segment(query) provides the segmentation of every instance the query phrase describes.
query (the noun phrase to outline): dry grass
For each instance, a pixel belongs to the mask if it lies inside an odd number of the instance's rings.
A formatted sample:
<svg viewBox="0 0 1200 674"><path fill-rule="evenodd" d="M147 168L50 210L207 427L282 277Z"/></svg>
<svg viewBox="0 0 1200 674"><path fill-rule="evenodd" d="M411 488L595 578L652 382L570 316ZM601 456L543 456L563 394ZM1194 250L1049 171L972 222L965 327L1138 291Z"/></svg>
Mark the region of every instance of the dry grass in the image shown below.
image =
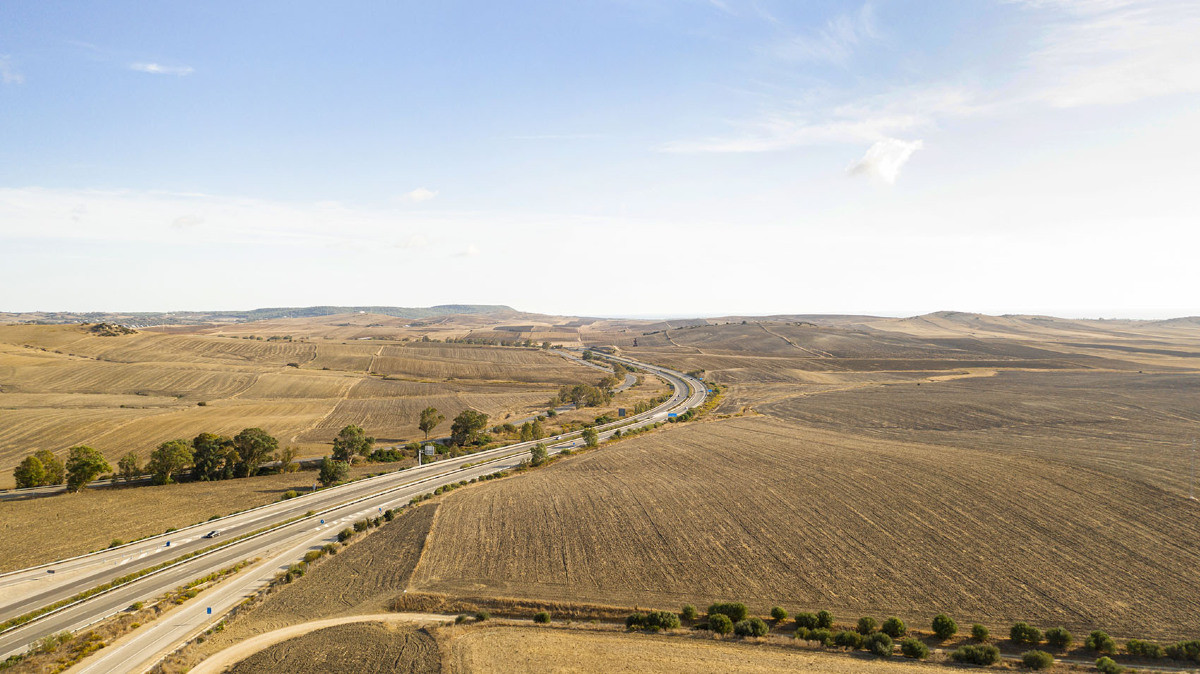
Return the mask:
<svg viewBox="0 0 1200 674"><path fill-rule="evenodd" d="M146 487L86 490L77 494L25 500L0 502L0 572L10 571L107 547L113 539L129 541L202 522L211 518L276 501L288 490L308 491L316 479L313 471L215 482L198 482ZM351 477L388 469L392 464L370 464L352 467ZM54 535L64 531L72 532L70 536Z"/></svg>
<svg viewBox="0 0 1200 674"><path fill-rule="evenodd" d="M308 340L302 332L295 335L296 341L265 341L210 335L145 332L119 337L98 337L75 325L0 325L0 487L12 486L11 469L27 454L44 448L58 453L78 443L98 447L113 462L131 450L145 457L163 440L193 437L203 431L231 434L250 426L262 427L308 456L324 454L335 432L348 423L362 424L370 434L389 442L417 439L416 418L421 408L433 403L449 418L470 406L497 418L525 415L544 404L562 384L594 381L593 370L540 350L408 342Z"/></svg>
<svg viewBox="0 0 1200 674"><path fill-rule="evenodd" d="M427 630L393 623L368 622L327 627L268 647L227 669L230 674L249 674L263 672L319 673L330 672L409 672L413 674L438 674L441 670L437 643Z"/></svg>
<svg viewBox="0 0 1200 674"><path fill-rule="evenodd" d="M849 437L760 417L692 425L627 441L513 480L486 484L450 496L440 508L426 551L412 578L412 589L470 597L507 597L665 607L723 599L744 600L761 612L778 603L792 610L830 608L840 615L897 615L923 624L939 610L1000 627L1017 618L1075 629L1104 628L1121 634L1184 636L1200 595L1199 554L1190 544L1200 532L1200 505L1123 475L1080 470L1069 465L1026 455Z"/></svg>
<svg viewBox="0 0 1200 674"><path fill-rule="evenodd" d="M913 663L887 662L850 656L775 647L755 643L577 630L502 626L484 626L468 629L451 639L451 673L456 674L481 674L508 672L652 672L690 674L697 672L725 672L731 674L765 674L769 672L816 671L832 674L907 674L930 671L929 666Z"/></svg>

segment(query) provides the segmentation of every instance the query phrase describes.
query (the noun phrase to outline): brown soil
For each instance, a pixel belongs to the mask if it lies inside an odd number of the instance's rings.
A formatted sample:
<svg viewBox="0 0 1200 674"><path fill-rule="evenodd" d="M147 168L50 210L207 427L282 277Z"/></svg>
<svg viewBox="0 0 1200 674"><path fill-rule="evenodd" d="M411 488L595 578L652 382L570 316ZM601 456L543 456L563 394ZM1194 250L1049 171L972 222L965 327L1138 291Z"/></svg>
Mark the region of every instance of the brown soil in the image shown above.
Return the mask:
<svg viewBox="0 0 1200 674"><path fill-rule="evenodd" d="M371 622L340 625L326 628L273 645L236 664L227 670L231 674L247 674L263 672L313 673L336 672L409 672L413 674L436 674L442 671L436 642L426 629L392 623Z"/></svg>

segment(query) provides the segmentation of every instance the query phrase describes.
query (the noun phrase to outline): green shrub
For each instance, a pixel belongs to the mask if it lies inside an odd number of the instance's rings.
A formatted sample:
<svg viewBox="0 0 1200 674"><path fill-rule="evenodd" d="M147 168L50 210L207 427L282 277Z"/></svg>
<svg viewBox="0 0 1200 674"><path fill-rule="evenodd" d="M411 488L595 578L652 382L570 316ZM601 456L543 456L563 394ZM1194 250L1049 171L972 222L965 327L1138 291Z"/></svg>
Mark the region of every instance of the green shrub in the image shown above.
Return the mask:
<svg viewBox="0 0 1200 674"><path fill-rule="evenodd" d="M646 617L644 613L636 612L627 616L625 620L625 625L627 629L643 629L646 624Z"/></svg>
<svg viewBox="0 0 1200 674"><path fill-rule="evenodd" d="M320 550L311 550L305 553L303 560L306 563L311 563L315 561L320 558L324 553Z"/></svg>
<svg viewBox="0 0 1200 674"><path fill-rule="evenodd" d="M120 547L118 546L124 545L124 540L120 539L113 538L108 547L111 548Z"/></svg>
<svg viewBox="0 0 1200 674"><path fill-rule="evenodd" d="M861 648L863 643L863 635L855 631L843 630L835 634L833 638L835 645L845 648L856 649Z"/></svg>
<svg viewBox="0 0 1200 674"><path fill-rule="evenodd" d="M332 543L328 543L323 546L322 549L323 552L330 555L337 554L338 549L336 545Z"/></svg>
<svg viewBox="0 0 1200 674"><path fill-rule="evenodd" d="M893 640L888 634L881 632L870 634L864 641L864 647L870 652L880 657L890 657L893 652Z"/></svg>
<svg viewBox="0 0 1200 674"><path fill-rule="evenodd" d="M817 642L824 646L828 646L833 644L833 635L830 630L821 628L816 629L802 628L797 629L794 634L794 638L809 641Z"/></svg>
<svg viewBox="0 0 1200 674"><path fill-rule="evenodd" d="M454 621L455 624L461 624L465 622L469 619L469 616L465 614L457 615Z"/></svg>
<svg viewBox="0 0 1200 674"><path fill-rule="evenodd" d="M384 511L383 516L385 520L389 522L394 520L395 514L393 510L389 509L390 510Z"/></svg>
<svg viewBox="0 0 1200 674"><path fill-rule="evenodd" d="M880 629L883 633L894 639L902 637L906 634L906 625L902 620L896 617L891 617L883 622Z"/></svg>
<svg viewBox="0 0 1200 674"><path fill-rule="evenodd" d="M993 645L963 645L951 653L951 658L956 662L986 666L994 664L999 661L1000 657L999 649Z"/></svg>
<svg viewBox="0 0 1200 674"><path fill-rule="evenodd" d="M957 625L955 621L947 615L943 613L935 616L932 622L932 629L934 633L939 639L946 640L953 636L957 633Z"/></svg>
<svg viewBox="0 0 1200 674"><path fill-rule="evenodd" d="M1099 653L1109 655L1114 655L1117 651L1116 642L1108 635L1102 631L1097 630L1091 632L1085 639L1084 646Z"/></svg>
<svg viewBox="0 0 1200 674"><path fill-rule="evenodd" d="M1200 661L1200 640L1192 640L1190 641L1181 641L1166 647L1165 650L1167 657L1177 660L1189 660Z"/></svg>
<svg viewBox="0 0 1200 674"><path fill-rule="evenodd" d="M877 621L871 617L861 617L857 623L857 632L863 635L869 634L875 631L878 626Z"/></svg>
<svg viewBox="0 0 1200 674"><path fill-rule="evenodd" d="M649 629L678 629L681 625L679 617L675 613L668 611L651 611L645 615L645 626Z"/></svg>
<svg viewBox="0 0 1200 674"><path fill-rule="evenodd" d="M356 532L361 532L366 530L369 526L369 521L364 519L354 522L353 527Z"/></svg>
<svg viewBox="0 0 1200 674"><path fill-rule="evenodd" d="M919 640L914 638L907 638L900 642L901 652L906 657L914 659L923 659L927 658L929 654L929 650L928 646Z"/></svg>
<svg viewBox="0 0 1200 674"><path fill-rule="evenodd" d="M830 629L833 627L834 618L831 612L826 610L822 610L817 613L817 628Z"/></svg>
<svg viewBox="0 0 1200 674"><path fill-rule="evenodd" d="M1106 656L1103 656L1095 662L1096 669L1103 674L1121 674L1125 669L1110 658Z"/></svg>
<svg viewBox="0 0 1200 674"><path fill-rule="evenodd" d="M1054 662L1054 658L1050 653L1039 650L1030 650L1022 654L1021 659L1025 667L1036 670L1041 670L1050 668Z"/></svg>
<svg viewBox="0 0 1200 674"><path fill-rule="evenodd" d="M1165 657L1166 653L1164 648L1158 644L1153 642L1135 639L1132 639L1127 642L1125 649L1127 653L1134 656L1152 659L1156 659Z"/></svg>
<svg viewBox="0 0 1200 674"><path fill-rule="evenodd" d="M695 606L688 604L682 607L681 615L684 620L693 621L697 619L697 610Z"/></svg>
<svg viewBox="0 0 1200 674"><path fill-rule="evenodd" d="M289 500L298 497L299 493L295 490L288 490L281 495L281 500Z"/></svg>
<svg viewBox="0 0 1200 674"><path fill-rule="evenodd" d="M732 622L737 622L746 619L748 612L747 608L744 604L735 602L718 602L710 605L707 612L709 616L716 614L722 614L728 616Z"/></svg>
<svg viewBox="0 0 1200 674"><path fill-rule="evenodd" d="M781 607L776 606L771 608L770 613L772 619L776 621L782 621L787 619L788 615L787 611Z"/></svg>
<svg viewBox="0 0 1200 674"><path fill-rule="evenodd" d="M734 633L739 636L746 637L759 637L764 636L770 631L768 626L762 619L755 617L742 620L734 624Z"/></svg>
<svg viewBox="0 0 1200 674"><path fill-rule="evenodd" d="M972 625L971 632L971 639L977 642L984 642L988 640L989 636L989 631L986 626L977 623Z"/></svg>
<svg viewBox="0 0 1200 674"><path fill-rule="evenodd" d="M1045 637L1047 642L1050 646L1060 650L1068 648L1071 645L1073 638L1069 631L1062 627L1057 627L1046 630Z"/></svg>
<svg viewBox="0 0 1200 674"><path fill-rule="evenodd" d="M814 629L819 627L819 620L817 615L810 613L797 613L794 618L798 628Z"/></svg>
<svg viewBox="0 0 1200 674"><path fill-rule="evenodd" d="M339 542L343 542L343 543L353 537L354 531L349 528L345 528L339 532L337 537Z"/></svg>
<svg viewBox="0 0 1200 674"><path fill-rule="evenodd" d="M710 630L717 634L730 634L733 630L733 622L729 616L722 613L713 613L708 616L708 625Z"/></svg>
<svg viewBox="0 0 1200 674"><path fill-rule="evenodd" d="M480 611L475 614L475 619L480 622L485 621L490 619L490 613L486 611Z"/></svg>
<svg viewBox="0 0 1200 674"><path fill-rule="evenodd" d="M535 623L545 624L550 623L551 619L550 613L546 611L540 611L534 614L533 619Z"/></svg>
<svg viewBox="0 0 1200 674"><path fill-rule="evenodd" d="M1017 622L1010 628L1010 638L1014 643L1023 644L1036 645L1042 641L1042 634L1040 630L1024 622Z"/></svg>

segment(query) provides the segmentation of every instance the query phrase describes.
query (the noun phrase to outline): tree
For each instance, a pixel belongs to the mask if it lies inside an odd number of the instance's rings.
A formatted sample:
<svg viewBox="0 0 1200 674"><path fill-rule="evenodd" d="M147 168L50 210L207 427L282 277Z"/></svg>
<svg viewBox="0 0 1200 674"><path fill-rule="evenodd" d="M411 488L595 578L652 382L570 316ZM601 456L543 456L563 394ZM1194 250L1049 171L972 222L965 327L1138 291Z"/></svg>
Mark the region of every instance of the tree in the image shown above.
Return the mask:
<svg viewBox="0 0 1200 674"><path fill-rule="evenodd" d="M366 436L364 429L356 425L348 425L340 430L333 442L332 458L336 461L352 463L357 456L367 457L370 453L374 442L374 437Z"/></svg>
<svg viewBox="0 0 1200 674"><path fill-rule="evenodd" d="M988 640L989 636L989 631L986 626L977 623L972 625L971 632L971 636L972 640L982 643Z"/></svg>
<svg viewBox="0 0 1200 674"><path fill-rule="evenodd" d="M876 630L878 626L876 620L872 617L861 617L857 623L857 631L859 634L866 635L870 634Z"/></svg>
<svg viewBox="0 0 1200 674"><path fill-rule="evenodd" d="M141 475L142 471L139 458L135 452L129 452L118 461L118 470L114 477L114 483L118 475L122 479L128 484Z"/></svg>
<svg viewBox="0 0 1200 674"><path fill-rule="evenodd" d="M794 618L798 628L813 629L820 627L817 615L810 613L802 612L796 614Z"/></svg>
<svg viewBox="0 0 1200 674"><path fill-rule="evenodd" d="M208 481L233 478L233 471L237 461L236 452L232 450L233 439L206 432L200 434L192 441L194 473L197 480Z"/></svg>
<svg viewBox="0 0 1200 674"><path fill-rule="evenodd" d="M882 657L890 657L893 652L893 638L886 633L880 632L869 634L864 641L864 647L873 654Z"/></svg>
<svg viewBox="0 0 1200 674"><path fill-rule="evenodd" d="M932 629L934 633L939 639L946 640L953 636L957 633L957 626L954 620L944 613L936 615L932 622Z"/></svg>
<svg viewBox="0 0 1200 674"><path fill-rule="evenodd" d="M153 477L154 484L170 484L177 475L191 464L193 456L193 450L186 440L178 439L162 443L152 453L146 467Z"/></svg>
<svg viewBox="0 0 1200 674"><path fill-rule="evenodd" d="M27 457L14 469L13 473L17 488L36 487L45 484L46 476L44 467L41 461L35 456L32 455Z"/></svg>
<svg viewBox="0 0 1200 674"><path fill-rule="evenodd" d="M1014 643L1034 645L1038 644L1042 639L1042 634L1040 630L1024 622L1016 622L1010 629L1010 638Z"/></svg>
<svg viewBox="0 0 1200 674"><path fill-rule="evenodd" d="M1110 658L1106 656L1103 656L1096 661L1095 665L1098 671L1102 674L1121 674L1126 670Z"/></svg>
<svg viewBox="0 0 1200 674"><path fill-rule="evenodd" d="M1098 630L1091 632L1085 639L1084 646L1099 653L1111 655L1115 654L1117 650L1116 643L1109 635L1102 631Z"/></svg>
<svg viewBox="0 0 1200 674"><path fill-rule="evenodd" d="M530 465L536 467L545 463L548 459L548 452L546 446L538 442L531 451L531 458Z"/></svg>
<svg viewBox="0 0 1200 674"><path fill-rule="evenodd" d="M592 448L597 447L599 443L599 435L595 428L588 427L584 429L582 433L582 437L587 447Z"/></svg>
<svg viewBox="0 0 1200 674"><path fill-rule="evenodd" d="M1026 668L1037 670L1049 669L1054 664L1054 658L1050 653L1039 650L1031 650L1022 654L1022 661Z"/></svg>
<svg viewBox="0 0 1200 674"><path fill-rule="evenodd" d="M540 440L547 436L543 425L540 419L535 419L530 423L531 429L531 440Z"/></svg>
<svg viewBox="0 0 1200 674"><path fill-rule="evenodd" d="M914 638L907 638L900 643L902 654L906 657L914 659L923 659L929 656L929 648L922 642Z"/></svg>
<svg viewBox="0 0 1200 674"><path fill-rule="evenodd" d="M788 616L787 611L781 607L777 606L771 608L770 613L772 620L779 622L785 620Z"/></svg>
<svg viewBox="0 0 1200 674"><path fill-rule="evenodd" d="M276 458L280 464L280 473L292 473L299 469L299 465L295 461L298 451L297 447L289 446L280 450Z"/></svg>
<svg viewBox="0 0 1200 674"><path fill-rule="evenodd" d="M1060 650L1068 648L1073 641L1073 637L1068 630L1062 627L1055 627L1047 630L1045 634L1046 640L1050 646Z"/></svg>
<svg viewBox="0 0 1200 674"><path fill-rule="evenodd" d="M235 476L240 477L255 476L263 463L278 450L278 440L262 429L256 427L245 429L233 438L233 446L239 459L235 469Z"/></svg>
<svg viewBox="0 0 1200 674"><path fill-rule="evenodd" d="M768 625L761 619L756 616L751 618L739 621L734 626L734 631L738 636L747 637L758 637L765 636L769 631Z"/></svg>
<svg viewBox="0 0 1200 674"><path fill-rule="evenodd" d="M999 649L993 645L965 645L961 646L951 653L951 657L955 662L974 664L986 666L994 664L999 661L1000 657Z"/></svg>
<svg viewBox="0 0 1200 674"><path fill-rule="evenodd" d="M465 409L454 418L451 430L451 438L454 443L461 446L474 442L482 430L487 427L488 415L469 409Z"/></svg>
<svg viewBox="0 0 1200 674"><path fill-rule="evenodd" d="M709 616L716 614L722 614L728 616L733 622L737 622L746 618L748 614L748 610L745 604L737 602L718 602L710 605L707 612Z"/></svg>
<svg viewBox="0 0 1200 674"><path fill-rule="evenodd" d="M881 627L881 631L894 639L902 637L906 634L906 626L904 622L897 617L891 617L884 621Z"/></svg>
<svg viewBox="0 0 1200 674"><path fill-rule="evenodd" d="M44 472L44 477L41 485L58 485L65 483L66 473L64 463L52 452L48 450L38 450L34 455L42 464Z"/></svg>
<svg viewBox="0 0 1200 674"><path fill-rule="evenodd" d="M730 617L721 613L709 614L708 621L709 629L717 634L730 634L733 630L734 624Z"/></svg>
<svg viewBox="0 0 1200 674"><path fill-rule="evenodd" d="M67 489L70 492L78 492L102 473L112 470L111 466L99 451L87 446L76 446L68 450L68 459L65 465Z"/></svg>
<svg viewBox="0 0 1200 674"><path fill-rule="evenodd" d="M319 480L323 486L331 486L345 480L349 472L349 464L345 462L334 460L329 457L325 457L322 461L321 467L319 473Z"/></svg>
<svg viewBox="0 0 1200 674"><path fill-rule="evenodd" d="M435 407L426 407L420 414L418 427L424 434L428 441L429 433L446 419Z"/></svg>
<svg viewBox="0 0 1200 674"><path fill-rule="evenodd" d="M822 610L817 613L817 628L828 629L832 628L834 620L832 613L826 610Z"/></svg>
<svg viewBox="0 0 1200 674"><path fill-rule="evenodd" d="M523 442L532 441L533 439L532 423L526 422L521 427L519 433L519 441Z"/></svg>
<svg viewBox="0 0 1200 674"><path fill-rule="evenodd" d="M697 618L697 610L695 606L690 604L687 604L682 607L681 615L684 620L693 621Z"/></svg>

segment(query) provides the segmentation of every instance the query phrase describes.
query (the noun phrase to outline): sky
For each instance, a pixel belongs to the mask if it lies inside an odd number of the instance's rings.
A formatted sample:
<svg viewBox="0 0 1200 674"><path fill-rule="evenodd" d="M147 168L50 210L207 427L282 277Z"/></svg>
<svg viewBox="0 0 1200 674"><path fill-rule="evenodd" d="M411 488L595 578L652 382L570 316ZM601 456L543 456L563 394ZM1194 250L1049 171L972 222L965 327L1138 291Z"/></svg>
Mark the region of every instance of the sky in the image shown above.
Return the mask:
<svg viewBox="0 0 1200 674"><path fill-rule="evenodd" d="M1200 314L1200 208L1200 3L1190 0L600 0L388 2L75 2L8 0L0 5L0 311L163 311L323 305L503 304L542 313L614 316L840 313L912 315L939 310L1146 318Z"/></svg>

